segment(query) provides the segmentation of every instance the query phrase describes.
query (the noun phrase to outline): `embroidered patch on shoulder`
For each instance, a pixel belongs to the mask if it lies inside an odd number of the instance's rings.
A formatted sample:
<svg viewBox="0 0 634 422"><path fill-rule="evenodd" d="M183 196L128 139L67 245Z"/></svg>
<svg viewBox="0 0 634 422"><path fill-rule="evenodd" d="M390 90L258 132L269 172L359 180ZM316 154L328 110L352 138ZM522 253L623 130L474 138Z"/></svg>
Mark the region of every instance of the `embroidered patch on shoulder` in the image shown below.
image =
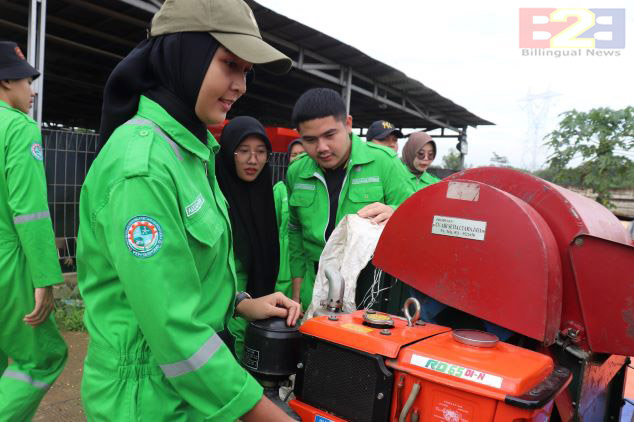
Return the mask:
<svg viewBox="0 0 634 422"><path fill-rule="evenodd" d="M155 220L147 216L136 216L129 220L125 228L125 238L126 244L130 252L135 256L141 258L147 258L156 254L161 248L163 241L163 233L159 223Z"/></svg>
<svg viewBox="0 0 634 422"><path fill-rule="evenodd" d="M31 149L31 153L34 158L39 161L43 161L43 150L41 144L40 144L36 142L32 144Z"/></svg>
<svg viewBox="0 0 634 422"><path fill-rule="evenodd" d="M190 217L199 211L202 207L204 203L204 199L200 193L195 200L190 204L186 207L186 217Z"/></svg>

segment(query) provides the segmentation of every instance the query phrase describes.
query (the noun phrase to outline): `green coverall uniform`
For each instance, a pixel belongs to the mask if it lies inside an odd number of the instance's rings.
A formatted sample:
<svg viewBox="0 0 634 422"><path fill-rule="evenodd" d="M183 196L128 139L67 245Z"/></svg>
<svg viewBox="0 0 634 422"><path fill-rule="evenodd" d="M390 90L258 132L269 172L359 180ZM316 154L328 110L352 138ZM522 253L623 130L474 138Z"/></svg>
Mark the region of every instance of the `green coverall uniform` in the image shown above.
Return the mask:
<svg viewBox="0 0 634 422"><path fill-rule="evenodd" d="M41 136L37 123L24 113L0 101L0 289L3 298L0 305L0 421L27 421L31 419L45 393L62 371L67 357L67 347L55 324L53 315L40 325L35 327L28 326L21 320L34 309L34 289L62 283L62 278L47 201L47 193ZM13 361L9 367L7 357L11 357Z"/></svg>
<svg viewBox="0 0 634 422"><path fill-rule="evenodd" d="M288 195L288 191L284 181L279 181L274 185L273 190L276 213L279 235L280 262L278 276L275 290L281 292L291 299L292 296L292 286L291 282L289 258L288 241L288 222L289 218Z"/></svg>
<svg viewBox="0 0 634 422"><path fill-rule="evenodd" d="M230 318L227 323L227 327L234 339L233 346L236 358L240 362L242 362L244 347L245 332L249 322L244 318L240 316L235 316L234 318ZM247 291L248 273L246 269L238 258L235 259L236 281L237 291Z"/></svg>
<svg viewBox="0 0 634 422"><path fill-rule="evenodd" d="M323 171L313 159L306 155L297 159L290 165L287 176L289 193L289 244L291 277L303 277L301 289L301 302L305 308L311 303L315 274L315 265L318 261L326 242L325 235L329 218L329 197ZM340 193L335 223L338 224L345 215L354 214L367 205L378 202L391 206L395 209L416 191L407 172L394 151L379 145L363 142L356 134L351 134L351 148L350 155L346 168L346 174Z"/></svg>
<svg viewBox="0 0 634 422"><path fill-rule="evenodd" d="M158 104L141 96L137 115L115 131L93 164L82 188L78 245L78 275L80 290L85 302L85 322L91 337L82 380L82 397L88 421L116 420L121 421L233 421L251 409L262 398L262 387L236 361L217 333L223 330L233 314L236 283L230 223L225 199L217 183L213 156L220 147L209 133L208 145L202 143Z"/></svg>
<svg viewBox="0 0 634 422"><path fill-rule="evenodd" d="M440 179L426 171L425 171L419 177L412 173L410 173L410 180L414 185L417 191L418 191L432 184L439 182L442 179Z"/></svg>

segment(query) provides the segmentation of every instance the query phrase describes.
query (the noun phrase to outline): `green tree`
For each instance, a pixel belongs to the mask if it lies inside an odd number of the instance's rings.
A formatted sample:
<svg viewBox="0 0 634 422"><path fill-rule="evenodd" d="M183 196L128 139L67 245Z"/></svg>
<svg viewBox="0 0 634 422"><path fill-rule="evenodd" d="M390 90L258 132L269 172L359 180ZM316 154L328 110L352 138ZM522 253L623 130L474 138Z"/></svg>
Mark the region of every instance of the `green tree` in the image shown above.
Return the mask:
<svg viewBox="0 0 634 422"><path fill-rule="evenodd" d="M545 145L549 147L552 152L547 161L554 174L553 179L555 183L564 183L570 179L570 164L580 158L581 164L577 167L579 180L582 187L591 189L597 196L597 201L608 207L614 206L610 201L610 190L616 184L620 184L627 175L632 163L628 156L634 146L634 107L631 106L621 110L614 110L607 108L597 108L584 113L574 110L563 113L558 128L546 136L547 141Z"/></svg>
<svg viewBox="0 0 634 422"><path fill-rule="evenodd" d="M461 164L461 160L460 153L456 150L451 150L448 154L444 156L442 162L443 162L442 167L446 169L455 170L462 170Z"/></svg>

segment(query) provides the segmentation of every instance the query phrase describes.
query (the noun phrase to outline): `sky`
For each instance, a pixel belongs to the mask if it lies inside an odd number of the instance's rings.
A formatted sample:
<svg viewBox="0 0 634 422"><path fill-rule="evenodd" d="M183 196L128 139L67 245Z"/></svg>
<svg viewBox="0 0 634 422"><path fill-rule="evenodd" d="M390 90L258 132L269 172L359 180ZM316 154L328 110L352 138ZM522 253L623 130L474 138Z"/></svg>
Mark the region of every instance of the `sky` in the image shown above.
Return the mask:
<svg viewBox="0 0 634 422"><path fill-rule="evenodd" d="M464 163L473 166L489 165L494 152L508 158L511 165L532 170L544 167L549 151L543 145L543 137L557 127L561 113L573 109L584 111L599 107L618 109L634 104L634 6L632 0L536 0L528 1L506 0L473 1L379 0L257 0L264 6L322 32L356 48L375 59L388 64L495 125L468 129L469 150ZM539 8L625 8L625 48L618 50L619 56L589 56L585 48L579 57L523 56L519 43L520 26L519 21L520 8ZM455 149L456 139L439 139L437 165L441 164L442 156Z"/></svg>

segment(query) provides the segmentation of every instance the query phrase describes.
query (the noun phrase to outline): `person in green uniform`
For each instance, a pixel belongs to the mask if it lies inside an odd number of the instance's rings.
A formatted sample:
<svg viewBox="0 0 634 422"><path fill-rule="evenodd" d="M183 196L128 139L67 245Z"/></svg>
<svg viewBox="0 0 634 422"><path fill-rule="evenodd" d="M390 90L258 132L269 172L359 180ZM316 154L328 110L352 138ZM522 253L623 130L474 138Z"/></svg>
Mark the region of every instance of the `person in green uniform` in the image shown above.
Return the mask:
<svg viewBox="0 0 634 422"><path fill-rule="evenodd" d="M394 152L381 146L365 142L352 133L352 117L347 114L342 98L337 92L326 88L316 88L308 91L299 98L294 107L292 117L293 124L299 131L306 154L292 163L288 170L287 176L289 195L289 246L291 275L293 279L293 300L300 300L304 308L310 304L317 264L326 242L335 227L345 215L355 213L378 224L384 224L397 207L415 192L406 171ZM357 285L357 298L363 297L368 286Z"/></svg>
<svg viewBox="0 0 634 422"><path fill-rule="evenodd" d="M278 230L279 234L280 256L280 267L275 290L283 293L288 297L292 297L292 285L290 271L288 244L288 220L289 216L288 201L288 192L285 180L280 180L273 186L273 190ZM301 154L305 152L300 139L295 139L288 144L289 165Z"/></svg>
<svg viewBox="0 0 634 422"><path fill-rule="evenodd" d="M84 408L88 421L223 421L285 421L292 420L263 395L263 389L236 360L219 335L235 313L248 319L283 317L289 325L296 323L300 306L279 293L253 299L243 292L237 293L230 220L225 199L217 183L214 155L220 147L206 127L224 120L232 104L246 92L246 77L254 62L275 73L284 73L290 68L291 60L262 40L251 10L242 0L166 0L153 19L149 38L141 42L111 73L105 88L99 151L82 187L77 255L79 288L85 303L85 323L90 336L81 389Z"/></svg>
<svg viewBox="0 0 634 422"><path fill-rule="evenodd" d="M391 149L398 153L398 139L405 137L402 132L391 123L385 120L379 120L372 123L368 128L366 135L367 142L371 142Z"/></svg>
<svg viewBox="0 0 634 422"><path fill-rule="evenodd" d="M404 164L410 172L409 180L415 185L417 191L425 187L440 181L441 180L427 171L429 167L432 163L436 156L436 145L431 136L424 132L416 132L411 134L403 149L402 160Z"/></svg>
<svg viewBox="0 0 634 422"><path fill-rule="evenodd" d="M27 61L16 43L3 41L0 45L0 277L0 322L0 421L30 421L44 395L63 370L67 356L67 347L56 326L51 312L53 308L53 296L52 285L63 283L48 206L41 134L37 123L28 116L34 94L30 83L40 75ZM13 363L7 364L9 356Z"/></svg>
<svg viewBox="0 0 634 422"><path fill-rule="evenodd" d="M219 186L227 201L232 230L238 291L246 291L253 299L273 293L278 273L280 257L279 241L271 180L272 176L268 162L272 151L272 147L264 128L258 120L249 116L240 116L232 119L224 128L219 140L221 147L220 151L216 156L216 170ZM242 362L245 330L248 322L245 318L239 316L229 320L228 327L229 331L234 338L234 348L237 359Z"/></svg>

